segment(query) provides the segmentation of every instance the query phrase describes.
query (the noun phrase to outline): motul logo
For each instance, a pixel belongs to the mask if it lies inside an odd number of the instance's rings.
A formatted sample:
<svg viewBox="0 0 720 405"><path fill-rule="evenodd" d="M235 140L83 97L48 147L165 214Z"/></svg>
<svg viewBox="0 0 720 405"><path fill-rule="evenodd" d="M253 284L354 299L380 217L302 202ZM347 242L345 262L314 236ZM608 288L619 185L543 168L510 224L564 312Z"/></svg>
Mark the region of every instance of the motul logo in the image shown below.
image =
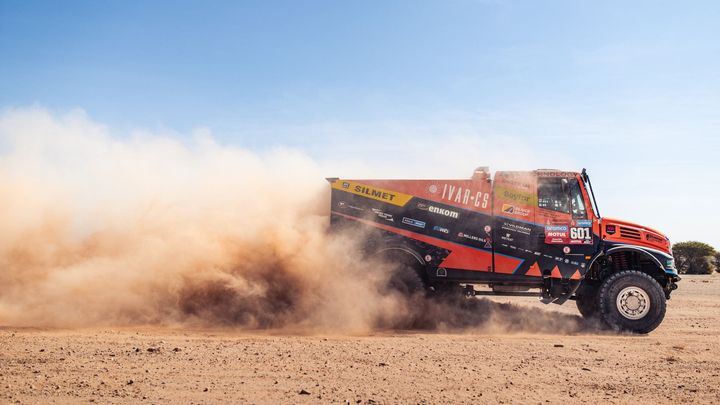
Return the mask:
<svg viewBox="0 0 720 405"><path fill-rule="evenodd" d="M460 216L459 215L458 212L447 209L437 207L433 206L429 206L428 208L429 212L442 215L456 219Z"/></svg>

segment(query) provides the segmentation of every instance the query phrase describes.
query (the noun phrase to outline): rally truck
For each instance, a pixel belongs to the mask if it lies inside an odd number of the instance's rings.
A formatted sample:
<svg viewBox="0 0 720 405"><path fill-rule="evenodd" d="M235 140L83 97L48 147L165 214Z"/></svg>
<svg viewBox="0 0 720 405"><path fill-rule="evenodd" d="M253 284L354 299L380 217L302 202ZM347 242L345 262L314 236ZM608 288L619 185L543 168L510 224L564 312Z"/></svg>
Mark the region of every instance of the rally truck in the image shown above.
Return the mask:
<svg viewBox="0 0 720 405"><path fill-rule="evenodd" d="M403 293L441 294L460 291L469 296L490 294L538 296L542 302L560 304L573 300L582 316L598 318L611 328L638 333L647 333L655 329L664 319L667 301L680 279L675 267L669 239L658 230L622 220L600 217L588 173L544 169L531 171L497 171L492 179L488 168L481 167L467 180L359 180L327 178L331 185L331 229L361 227L363 253L393 263L388 285Z"/></svg>

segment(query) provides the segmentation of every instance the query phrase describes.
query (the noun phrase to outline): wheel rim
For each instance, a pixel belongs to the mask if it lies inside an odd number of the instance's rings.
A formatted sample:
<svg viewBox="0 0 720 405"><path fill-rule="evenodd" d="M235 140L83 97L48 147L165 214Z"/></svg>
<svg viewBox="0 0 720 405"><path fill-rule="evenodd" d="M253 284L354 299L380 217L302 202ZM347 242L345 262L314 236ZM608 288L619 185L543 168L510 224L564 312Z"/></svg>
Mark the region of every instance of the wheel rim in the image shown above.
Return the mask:
<svg viewBox="0 0 720 405"><path fill-rule="evenodd" d="M634 286L624 288L618 295L616 302L617 308L621 315L628 319L635 320L643 318L649 312L651 304L650 301L649 296L642 288Z"/></svg>

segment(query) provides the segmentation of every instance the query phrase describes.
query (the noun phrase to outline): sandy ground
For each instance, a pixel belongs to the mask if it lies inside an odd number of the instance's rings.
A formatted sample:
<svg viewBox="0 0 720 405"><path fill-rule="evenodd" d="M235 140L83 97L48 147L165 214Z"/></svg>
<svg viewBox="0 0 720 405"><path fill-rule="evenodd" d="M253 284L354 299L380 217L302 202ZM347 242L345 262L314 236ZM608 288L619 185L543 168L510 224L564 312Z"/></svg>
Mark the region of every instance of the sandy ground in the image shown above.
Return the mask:
<svg viewBox="0 0 720 405"><path fill-rule="evenodd" d="M450 334L406 331L365 336L309 336L226 330L194 330L150 327L67 330L0 327L0 403L94 402L271 403L550 403L611 402L669 403L673 402L720 403L720 276L686 276L669 302L667 317L657 330L646 336L603 334L494 334L471 331ZM574 304L546 307L531 298L495 298L556 311L557 316L576 315Z"/></svg>

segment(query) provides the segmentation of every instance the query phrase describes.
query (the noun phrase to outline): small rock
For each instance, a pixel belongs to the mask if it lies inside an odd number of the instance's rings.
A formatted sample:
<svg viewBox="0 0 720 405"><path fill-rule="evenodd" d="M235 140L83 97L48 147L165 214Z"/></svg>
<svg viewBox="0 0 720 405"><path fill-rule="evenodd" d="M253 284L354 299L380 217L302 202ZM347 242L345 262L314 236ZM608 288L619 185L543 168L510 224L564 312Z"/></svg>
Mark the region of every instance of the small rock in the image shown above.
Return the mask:
<svg viewBox="0 0 720 405"><path fill-rule="evenodd" d="M591 369L584 367L581 369L584 371L591 371Z"/></svg>
<svg viewBox="0 0 720 405"><path fill-rule="evenodd" d="M183 350L177 347L176 346L173 350L173 352L179 352Z"/></svg>
<svg viewBox="0 0 720 405"><path fill-rule="evenodd" d="M204 388L203 391L203 392L207 392L210 390L208 388Z"/></svg>
<svg viewBox="0 0 720 405"><path fill-rule="evenodd" d="M554 344L554 347L558 348L562 348L565 346L562 344Z"/></svg>
<svg viewBox="0 0 720 405"><path fill-rule="evenodd" d="M378 365L378 366L383 367L388 366L388 364L383 362L380 362Z"/></svg>
<svg viewBox="0 0 720 405"><path fill-rule="evenodd" d="M135 382L131 379L127 381L127 385L131 385Z"/></svg>
<svg viewBox="0 0 720 405"><path fill-rule="evenodd" d="M306 391L305 389L301 389L299 392L299 395L310 395L310 392Z"/></svg>

